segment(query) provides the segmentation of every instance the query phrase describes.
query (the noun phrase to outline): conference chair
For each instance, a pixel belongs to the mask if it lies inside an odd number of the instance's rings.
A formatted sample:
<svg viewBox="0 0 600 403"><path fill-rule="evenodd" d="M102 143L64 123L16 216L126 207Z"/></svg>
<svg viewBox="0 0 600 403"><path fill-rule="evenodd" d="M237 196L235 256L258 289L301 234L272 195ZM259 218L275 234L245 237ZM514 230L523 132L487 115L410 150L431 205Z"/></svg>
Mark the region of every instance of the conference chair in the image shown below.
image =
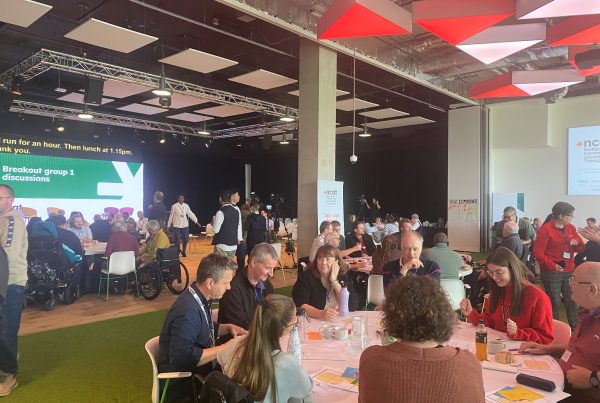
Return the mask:
<svg viewBox="0 0 600 403"><path fill-rule="evenodd" d="M116 215L119 211L119 209L115 207L105 207L103 211L104 211L105 218L106 217L110 214Z"/></svg>
<svg viewBox="0 0 600 403"><path fill-rule="evenodd" d="M214 236L213 228L212 224L207 224L205 229L206 230L200 233L205 236L205 243L209 244L208 243L208 239L210 238L212 242L212 240Z"/></svg>
<svg viewBox="0 0 600 403"><path fill-rule="evenodd" d="M135 255L133 251L125 251L123 252L113 252L109 258L107 268L102 269L99 283L98 296L100 296L101 289L103 280L106 282L106 300L108 302L110 285L110 280L124 277L126 282L129 274L133 272L135 279L135 288L137 293L138 287L137 274L135 264Z"/></svg>
<svg viewBox="0 0 600 403"><path fill-rule="evenodd" d="M465 298L465 288L464 284L461 280L457 279L441 279L440 284L442 288L445 292L452 307L452 309L456 311L460 309L460 301Z"/></svg>
<svg viewBox="0 0 600 403"><path fill-rule="evenodd" d="M49 216L53 214L58 214L58 212L59 208L55 207L47 207L46 209L48 217Z"/></svg>
<svg viewBox="0 0 600 403"><path fill-rule="evenodd" d="M553 345L567 345L571 336L571 329L569 325L559 320L553 319L553 326L554 338Z"/></svg>
<svg viewBox="0 0 600 403"><path fill-rule="evenodd" d="M152 403L164 402L169 383L171 379L191 378L192 374L191 372L173 372L159 373L158 370L157 365L159 342L159 337L157 336L152 338L145 343L145 349L151 361L153 374L151 399ZM162 394L160 393L159 380L165 380L165 385L163 389Z"/></svg>
<svg viewBox="0 0 600 403"><path fill-rule="evenodd" d="M366 306L371 305L377 306L383 304L385 300L384 286L383 279L383 275L371 275L368 277L367 290Z"/></svg>
<svg viewBox="0 0 600 403"><path fill-rule="evenodd" d="M277 261L278 265L273 269L273 274L274 276L276 270L281 270L282 272L283 278L285 282L285 270L284 265L281 264L282 244L279 242L275 242L270 244L275 250L277 257Z"/></svg>
<svg viewBox="0 0 600 403"><path fill-rule="evenodd" d="M126 213L131 217L132 215L133 217L134 209L135 208L129 207L123 207L119 209L119 211L121 214Z"/></svg>
<svg viewBox="0 0 600 403"><path fill-rule="evenodd" d="M32 208L26 207L21 207L20 209L23 215L23 217L26 224L28 222L30 218L35 217L37 217L37 210Z"/></svg>

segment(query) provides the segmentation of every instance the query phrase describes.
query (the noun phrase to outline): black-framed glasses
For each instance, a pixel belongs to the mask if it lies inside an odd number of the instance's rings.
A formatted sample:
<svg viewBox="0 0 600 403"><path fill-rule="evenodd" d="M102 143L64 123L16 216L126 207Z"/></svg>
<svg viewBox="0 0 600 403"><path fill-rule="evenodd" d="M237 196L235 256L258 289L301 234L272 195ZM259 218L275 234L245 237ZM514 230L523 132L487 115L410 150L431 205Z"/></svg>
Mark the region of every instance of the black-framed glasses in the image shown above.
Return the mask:
<svg viewBox="0 0 600 403"><path fill-rule="evenodd" d="M590 285L595 283L587 281L575 281L573 277L570 277L569 279L569 283L572 284L586 284Z"/></svg>

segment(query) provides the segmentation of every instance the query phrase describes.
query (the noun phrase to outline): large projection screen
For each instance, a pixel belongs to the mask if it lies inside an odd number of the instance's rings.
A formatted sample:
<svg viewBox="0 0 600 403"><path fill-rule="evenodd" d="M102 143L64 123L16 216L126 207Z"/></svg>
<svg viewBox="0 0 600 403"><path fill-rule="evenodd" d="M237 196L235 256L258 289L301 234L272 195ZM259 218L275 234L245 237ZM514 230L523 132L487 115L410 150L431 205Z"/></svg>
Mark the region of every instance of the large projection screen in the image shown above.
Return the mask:
<svg viewBox="0 0 600 403"><path fill-rule="evenodd" d="M600 126L590 126L588 127L570 128L568 138L568 195L600 195Z"/></svg>

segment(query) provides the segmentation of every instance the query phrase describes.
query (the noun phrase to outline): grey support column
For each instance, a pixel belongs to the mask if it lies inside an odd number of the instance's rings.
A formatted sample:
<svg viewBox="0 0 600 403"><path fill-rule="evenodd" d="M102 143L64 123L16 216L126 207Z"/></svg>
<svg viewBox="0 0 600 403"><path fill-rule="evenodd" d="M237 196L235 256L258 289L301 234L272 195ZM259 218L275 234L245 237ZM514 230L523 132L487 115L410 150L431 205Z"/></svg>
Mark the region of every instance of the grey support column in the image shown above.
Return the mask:
<svg viewBox="0 0 600 403"><path fill-rule="evenodd" d="M309 40L300 39L299 98L300 111L299 134L298 169L298 218L299 222L298 237L298 256L307 256L314 238L318 233L317 202L317 180L335 180L336 135L335 131L336 123L336 96L337 54L333 51Z"/></svg>

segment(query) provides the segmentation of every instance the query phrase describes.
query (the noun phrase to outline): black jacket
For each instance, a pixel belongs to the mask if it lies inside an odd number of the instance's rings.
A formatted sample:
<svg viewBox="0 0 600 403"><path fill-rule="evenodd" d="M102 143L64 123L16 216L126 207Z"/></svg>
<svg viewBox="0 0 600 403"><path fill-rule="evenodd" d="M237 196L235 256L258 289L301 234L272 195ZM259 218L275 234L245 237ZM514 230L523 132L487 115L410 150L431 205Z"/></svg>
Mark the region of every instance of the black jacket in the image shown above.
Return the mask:
<svg viewBox="0 0 600 403"><path fill-rule="evenodd" d="M299 274L296 282L293 287L292 294L294 302L297 307L307 304L315 308L322 310L326 306L327 289L323 287L320 277L316 277L311 270L305 270ZM338 280L345 281L349 292L349 311L355 311L360 309L359 297L355 291L351 280L346 276L340 273Z"/></svg>
<svg viewBox="0 0 600 403"><path fill-rule="evenodd" d="M372 256L375 250L375 245L373 239L371 235L365 233L363 236L366 248L366 251L369 256ZM345 245L346 249L350 248L356 245L358 241L354 232L347 233L345 240ZM351 257L360 257L362 256L361 252L357 251L349 255Z"/></svg>
<svg viewBox="0 0 600 403"><path fill-rule="evenodd" d="M250 214L247 218L246 222L247 226L247 232L246 245L248 253L249 254L256 244L266 241L266 221L265 217L259 214Z"/></svg>
<svg viewBox="0 0 600 403"><path fill-rule="evenodd" d="M70 248L75 252L75 254L79 255L83 258L85 255L85 253L80 240L74 233L66 229L57 226L57 236L61 243Z"/></svg>
<svg viewBox="0 0 600 403"><path fill-rule="evenodd" d="M108 220L100 220L92 223L89 227L92 233L93 239L102 242L107 242L111 234L111 226Z"/></svg>
<svg viewBox="0 0 600 403"><path fill-rule="evenodd" d="M242 270L238 270L235 276L231 282L231 288L223 296L219 302L219 308L218 323L231 323L248 330L249 324L259 303L263 301L267 295L273 293L273 288L271 283L268 279L262 284L263 288L260 288L260 284L255 288L248 279L247 274L247 267Z"/></svg>

